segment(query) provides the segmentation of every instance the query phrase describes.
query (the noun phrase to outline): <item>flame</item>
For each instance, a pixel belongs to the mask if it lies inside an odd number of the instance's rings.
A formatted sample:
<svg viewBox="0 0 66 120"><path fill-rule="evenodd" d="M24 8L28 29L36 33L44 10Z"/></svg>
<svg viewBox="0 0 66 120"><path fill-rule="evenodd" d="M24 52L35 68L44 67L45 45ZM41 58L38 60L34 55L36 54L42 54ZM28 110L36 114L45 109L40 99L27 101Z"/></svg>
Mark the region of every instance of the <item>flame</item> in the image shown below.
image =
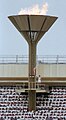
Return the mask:
<svg viewBox="0 0 66 120"><path fill-rule="evenodd" d="M41 9L40 9L38 4L37 4L31 8L26 9L28 8L22 9L20 10L18 14L19 15L27 14L32 15L46 15L46 14L48 10L48 4L46 3L44 3Z"/></svg>

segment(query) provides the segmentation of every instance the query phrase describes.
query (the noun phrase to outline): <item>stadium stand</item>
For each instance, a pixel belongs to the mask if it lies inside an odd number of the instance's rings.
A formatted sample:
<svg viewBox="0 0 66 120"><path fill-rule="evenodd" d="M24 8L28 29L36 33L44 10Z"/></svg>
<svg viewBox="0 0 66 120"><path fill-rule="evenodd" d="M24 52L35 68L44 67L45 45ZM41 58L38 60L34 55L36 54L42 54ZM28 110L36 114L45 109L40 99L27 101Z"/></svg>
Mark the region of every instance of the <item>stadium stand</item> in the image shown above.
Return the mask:
<svg viewBox="0 0 66 120"><path fill-rule="evenodd" d="M50 90L50 92L48 93L40 93L42 94L37 93L36 102L36 109L35 113L33 110L32 112L28 111L28 94L26 93L18 93L16 92L16 88L20 88L21 90L22 86L0 86L0 120L41 120L39 119L43 120L47 120L47 115L49 119L50 120L61 120L59 119L64 120L66 119L66 87L62 86L53 86L49 88Z"/></svg>

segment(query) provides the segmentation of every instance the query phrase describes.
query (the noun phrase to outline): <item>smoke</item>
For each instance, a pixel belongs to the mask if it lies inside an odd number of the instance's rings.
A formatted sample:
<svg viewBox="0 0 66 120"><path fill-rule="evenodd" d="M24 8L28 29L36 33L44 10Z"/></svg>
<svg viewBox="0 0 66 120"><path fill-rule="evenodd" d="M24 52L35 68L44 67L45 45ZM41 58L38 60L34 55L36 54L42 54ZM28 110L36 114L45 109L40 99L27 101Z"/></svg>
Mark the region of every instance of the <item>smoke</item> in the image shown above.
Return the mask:
<svg viewBox="0 0 66 120"><path fill-rule="evenodd" d="M42 7L40 8L42 9L40 9L38 4L34 5L32 8L28 8L22 9L19 11L18 15L22 15L26 14L33 15L46 15L46 14L48 10L48 4L46 3L44 3Z"/></svg>

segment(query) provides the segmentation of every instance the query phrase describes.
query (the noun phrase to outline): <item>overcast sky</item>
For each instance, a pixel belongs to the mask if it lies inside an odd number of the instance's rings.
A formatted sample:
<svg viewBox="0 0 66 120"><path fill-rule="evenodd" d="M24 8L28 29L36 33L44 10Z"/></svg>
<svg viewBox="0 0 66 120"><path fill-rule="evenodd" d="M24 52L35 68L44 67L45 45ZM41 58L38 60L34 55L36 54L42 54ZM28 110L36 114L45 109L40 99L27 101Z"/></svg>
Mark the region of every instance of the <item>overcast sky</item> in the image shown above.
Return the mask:
<svg viewBox="0 0 66 120"><path fill-rule="evenodd" d="M25 9L26 8L30 8L30 7L35 5L38 4L41 9L42 6L44 2L45 4L45 1L48 5L48 10L47 15L51 15L59 17L58 18L57 20L51 28L44 36L38 44L37 49L37 54L42 55L66 55L66 0L0 0L0 55L27 55L28 53L28 45L24 38L21 35L12 24L9 20L8 17L8 16L13 15L17 15L21 9L21 8Z"/></svg>

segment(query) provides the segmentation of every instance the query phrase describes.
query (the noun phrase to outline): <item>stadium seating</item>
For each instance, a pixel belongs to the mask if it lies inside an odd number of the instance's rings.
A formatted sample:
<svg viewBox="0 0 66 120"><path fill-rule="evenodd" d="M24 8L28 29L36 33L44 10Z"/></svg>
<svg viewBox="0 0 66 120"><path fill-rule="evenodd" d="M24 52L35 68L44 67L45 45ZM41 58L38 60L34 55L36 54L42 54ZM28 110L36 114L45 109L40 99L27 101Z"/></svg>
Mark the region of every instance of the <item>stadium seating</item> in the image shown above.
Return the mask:
<svg viewBox="0 0 66 120"><path fill-rule="evenodd" d="M65 120L66 118L66 87L62 87L60 86L58 87L54 86L56 87L51 87L50 92L51 93L47 93L37 94L36 101L36 110L35 112L31 111L33 112L28 111L28 94L26 93L17 93L16 90L17 87L21 89L23 87L21 86L0 86L0 120L28 120L26 119L31 120L31 119L34 120L45 120L47 116L47 115L52 118L54 119L52 120L58 120L60 118L63 120Z"/></svg>

